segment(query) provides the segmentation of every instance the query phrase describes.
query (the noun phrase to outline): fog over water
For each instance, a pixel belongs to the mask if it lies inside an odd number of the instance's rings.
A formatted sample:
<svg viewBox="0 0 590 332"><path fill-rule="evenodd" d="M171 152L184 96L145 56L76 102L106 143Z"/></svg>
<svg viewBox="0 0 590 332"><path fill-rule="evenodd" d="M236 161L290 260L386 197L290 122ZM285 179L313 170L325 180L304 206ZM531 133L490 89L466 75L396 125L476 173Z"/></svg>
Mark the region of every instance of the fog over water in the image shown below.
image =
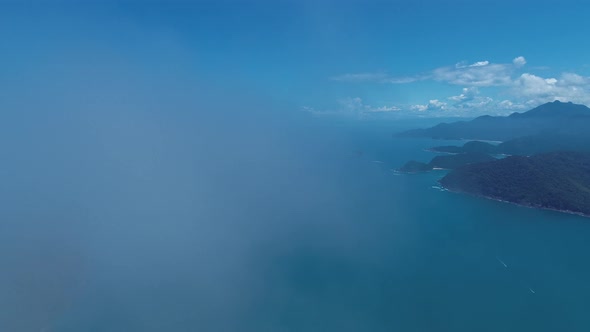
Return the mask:
<svg viewBox="0 0 590 332"><path fill-rule="evenodd" d="M118 89L95 103L47 100L42 107L28 108L27 103L2 111L0 148L3 152L1 199L0 257L3 265L0 280L0 329L10 331L339 331L440 330L471 331L485 323L490 331L513 328L551 331L564 325L574 328L590 325L583 309L589 292L584 282L590 274L586 267L588 219L544 210L540 211L432 189L444 172L402 176L390 170L411 159L426 160L433 154L423 150L434 145L452 143L420 139L392 139L391 132L427 125L440 120L402 120L316 119L287 104L237 92L230 99L215 89L186 88L172 100L165 93L148 99ZM125 103L112 96L125 95Z"/></svg>
<svg viewBox="0 0 590 332"><path fill-rule="evenodd" d="M3 151L0 242L3 267L0 282L0 328L12 331L79 331L238 330L249 326L275 329L283 318L266 310L286 301L310 301L309 296L292 290L282 273L306 273L302 271L282 271L292 258L318 251L322 256L314 257L314 265L326 260L371 262L366 246L374 246L374 230L366 229L364 217L369 206L395 201L395 197L382 197L377 204L357 188L382 188L383 171L376 172L367 155L358 156L350 121L335 125L276 103L263 102L252 97L238 97L228 102L220 92L185 89L180 107L164 96L150 100L123 90L77 91L100 100L94 101L46 100L30 110L27 102L2 112L1 147Z"/></svg>
<svg viewBox="0 0 590 332"><path fill-rule="evenodd" d="M403 119L387 115L315 117L302 109L303 100L335 99L357 91L344 85L330 92L331 76L341 71L326 67L335 58L356 63L370 63L376 53L359 46L357 51L372 55L362 61L349 51L349 17L356 17L357 7L344 8L346 15L333 22L324 20L336 5L326 4L316 11L317 2L307 2L311 15L282 24L283 18L292 17L291 7L276 6L277 17L265 7L248 7L216 7L183 6L98 4L93 7L9 6L0 12L0 70L0 332L263 331L590 331L589 225L588 218L536 210L433 189L445 171L405 176L391 171L411 159L427 161L434 155L424 149L458 142L391 138L394 132L436 124L443 119ZM297 48L288 37L308 43L291 58L282 57ZM372 8L386 22L397 21L375 4ZM367 18L350 27L367 26L388 34ZM251 45L267 47L267 57L262 59ZM330 82L306 88L314 80ZM408 21L423 22L401 12ZM401 37L409 30L402 21ZM396 47L392 52L411 58ZM390 98L408 98L400 92Z"/></svg>

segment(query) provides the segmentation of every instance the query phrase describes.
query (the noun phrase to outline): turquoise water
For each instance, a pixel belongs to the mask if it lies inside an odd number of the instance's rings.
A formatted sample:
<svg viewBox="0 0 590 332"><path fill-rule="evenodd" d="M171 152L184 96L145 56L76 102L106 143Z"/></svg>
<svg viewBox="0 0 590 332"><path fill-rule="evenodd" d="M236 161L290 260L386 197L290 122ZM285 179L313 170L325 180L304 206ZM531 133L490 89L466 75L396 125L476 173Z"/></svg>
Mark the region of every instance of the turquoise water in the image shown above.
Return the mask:
<svg viewBox="0 0 590 332"><path fill-rule="evenodd" d="M86 166L91 175L82 186L61 191L61 200L49 194L29 193L29 199L44 199L45 205L9 204L2 211L13 219L3 223L0 244L6 273L0 278L2 292L0 326L11 331L469 331L589 331L590 281L590 219L551 211L543 211L432 189L445 171L403 176L391 171L410 159L427 160L434 154L423 150L434 145L453 143L420 139L392 139L391 132L425 123L381 123L359 122L311 128L306 139L280 143L280 152L272 150L273 141L260 140L270 157L256 159L236 141L229 142L237 147L226 153L203 153L208 159L183 159L183 164L168 165L164 161L131 175L118 167L109 177L94 178L108 168ZM192 150L170 141L163 154L171 160ZM196 176L196 169L208 176ZM179 141L188 141L179 133Z"/></svg>
<svg viewBox="0 0 590 332"><path fill-rule="evenodd" d="M444 171L413 175L397 175L389 170L413 158L427 161L432 155L423 148L454 142L390 139L387 128L365 128L358 146L366 155L349 163L369 163L367 167L359 167L372 175L349 180L354 188L362 190L356 199L359 207L355 232L346 236L348 253L332 252L320 246L290 253L277 259L277 283L289 291L270 296L268 307L275 323L289 330L380 331L584 331L590 329L590 319L585 310L590 303L590 269L587 263L590 256L590 219L548 211L543 211L432 189ZM384 163L370 163L373 159Z"/></svg>
<svg viewBox="0 0 590 332"><path fill-rule="evenodd" d="M430 156L421 149L442 143L425 140L386 140L384 135L376 135L361 144L370 151L370 158L384 161L386 165L373 165L372 171L382 176L367 192L367 214L362 221L366 228L357 236L363 238L362 247L370 258L362 256L356 261L350 256L337 260L312 254L290 257L294 262L283 263L295 286L294 296L301 290L311 289L309 302L327 312L329 319L304 306L292 304L284 309L295 329L311 330L328 322L342 330L457 331L583 331L590 328L590 317L584 312L590 301L590 288L587 283L590 273L587 263L590 252L587 239L590 234L590 219L553 212L536 210L498 202L431 189L445 172L433 172L428 174L395 176L387 169L411 158L426 159ZM300 319L301 312L317 319ZM309 274L294 271L311 270Z"/></svg>

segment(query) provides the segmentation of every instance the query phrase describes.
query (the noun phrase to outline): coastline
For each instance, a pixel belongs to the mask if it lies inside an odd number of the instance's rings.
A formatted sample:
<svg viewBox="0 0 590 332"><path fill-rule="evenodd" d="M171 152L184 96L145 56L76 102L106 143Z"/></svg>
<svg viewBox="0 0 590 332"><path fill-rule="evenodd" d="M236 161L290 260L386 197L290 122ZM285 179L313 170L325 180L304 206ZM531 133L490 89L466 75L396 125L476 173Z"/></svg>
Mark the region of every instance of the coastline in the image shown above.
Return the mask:
<svg viewBox="0 0 590 332"><path fill-rule="evenodd" d="M427 149L423 149L423 151L428 152L441 154L456 155L460 153L457 153L442 151L438 151L432 148L425 148Z"/></svg>
<svg viewBox="0 0 590 332"><path fill-rule="evenodd" d="M472 196L500 202L505 203L512 204L518 206L532 209L553 211L567 214L571 215L582 216L580 217L590 218L590 214L586 214L582 212L578 212L569 210L562 210L554 208L547 207L537 206L530 204L526 204L514 202L495 197L480 194L476 194L465 191L459 190L454 190L449 188L445 186L439 181L437 181L441 188L443 188L447 191L453 193L460 194L464 194Z"/></svg>
<svg viewBox="0 0 590 332"><path fill-rule="evenodd" d="M394 172L400 174L420 174L429 173L435 171L451 171L452 169L436 167L431 168L433 169L422 171L412 171L414 172L406 171L402 171L398 169L390 169Z"/></svg>
<svg viewBox="0 0 590 332"><path fill-rule="evenodd" d="M500 144L506 141L497 140L493 140L477 139L461 139L461 141L476 141L488 143L493 144Z"/></svg>

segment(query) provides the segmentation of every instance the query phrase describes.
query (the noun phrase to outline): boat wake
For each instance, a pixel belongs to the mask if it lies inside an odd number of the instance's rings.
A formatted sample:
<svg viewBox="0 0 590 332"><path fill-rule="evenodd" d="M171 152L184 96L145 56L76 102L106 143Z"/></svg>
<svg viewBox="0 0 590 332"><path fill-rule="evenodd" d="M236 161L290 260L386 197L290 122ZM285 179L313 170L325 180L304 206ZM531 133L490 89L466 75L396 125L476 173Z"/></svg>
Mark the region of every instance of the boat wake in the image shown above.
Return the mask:
<svg viewBox="0 0 590 332"><path fill-rule="evenodd" d="M498 261L499 262L506 268L508 268L507 264L498 257L496 255L496 258Z"/></svg>
<svg viewBox="0 0 590 332"><path fill-rule="evenodd" d="M439 186L434 185L430 187L433 189L435 189L439 191L445 191L447 190L443 187L441 186Z"/></svg>

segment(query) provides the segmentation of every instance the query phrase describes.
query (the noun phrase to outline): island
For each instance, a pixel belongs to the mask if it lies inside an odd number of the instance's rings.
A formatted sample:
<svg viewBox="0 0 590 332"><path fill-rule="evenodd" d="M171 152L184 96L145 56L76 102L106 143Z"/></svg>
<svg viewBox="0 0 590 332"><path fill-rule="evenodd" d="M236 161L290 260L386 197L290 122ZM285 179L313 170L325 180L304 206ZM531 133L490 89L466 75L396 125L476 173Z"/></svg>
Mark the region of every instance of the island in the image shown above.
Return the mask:
<svg viewBox="0 0 590 332"><path fill-rule="evenodd" d="M440 180L440 185L449 190L509 202L525 206L545 209L549 209L590 216L590 153L582 152L551 152L528 157L522 156L513 156L489 162L469 164L455 169L450 172Z"/></svg>
<svg viewBox="0 0 590 332"><path fill-rule="evenodd" d="M408 162L399 169L400 172L411 173L427 172L436 169L453 169L465 165L475 163L485 162L495 160L495 158L485 153L473 152L469 152L467 153L462 153L451 155L435 156L429 163L425 163L413 160Z"/></svg>
<svg viewBox="0 0 590 332"><path fill-rule="evenodd" d="M439 146L428 150L445 154L434 157L429 163L410 161L399 169L403 172L414 173L430 171L436 168L442 168L451 170L439 182L445 189L536 208L549 209L590 216L590 108L583 105L556 101L541 105L523 113L514 113L508 116L482 116L470 121L443 123L430 128L406 131L397 135L399 137L422 137L454 139L472 139L460 146Z"/></svg>

